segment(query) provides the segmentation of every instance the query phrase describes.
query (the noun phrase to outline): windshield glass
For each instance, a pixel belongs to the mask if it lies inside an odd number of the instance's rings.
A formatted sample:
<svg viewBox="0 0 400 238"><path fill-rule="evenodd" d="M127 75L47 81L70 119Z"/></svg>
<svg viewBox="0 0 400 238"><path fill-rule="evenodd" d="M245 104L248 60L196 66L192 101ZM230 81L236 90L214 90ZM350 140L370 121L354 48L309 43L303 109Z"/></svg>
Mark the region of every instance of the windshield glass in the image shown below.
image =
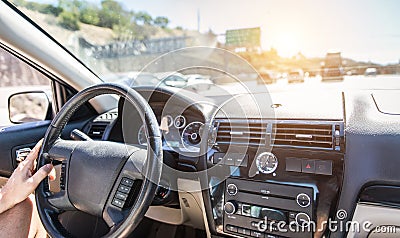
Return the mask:
<svg viewBox="0 0 400 238"><path fill-rule="evenodd" d="M14 0L13 3L91 69L104 81L126 81L134 85L147 85L183 88L207 95L218 95L230 90L238 84L253 92L259 92L262 85L268 87L268 91L306 90L320 88L341 91L357 89L400 89L400 46L399 42L400 28L399 2L395 0L381 1L377 0L363 1L322 1L316 0L294 1L273 1L253 0L187 1L167 0L133 1L95 0L80 1L74 0ZM222 90L212 90L216 86ZM209 49L215 49L212 53Z"/></svg>

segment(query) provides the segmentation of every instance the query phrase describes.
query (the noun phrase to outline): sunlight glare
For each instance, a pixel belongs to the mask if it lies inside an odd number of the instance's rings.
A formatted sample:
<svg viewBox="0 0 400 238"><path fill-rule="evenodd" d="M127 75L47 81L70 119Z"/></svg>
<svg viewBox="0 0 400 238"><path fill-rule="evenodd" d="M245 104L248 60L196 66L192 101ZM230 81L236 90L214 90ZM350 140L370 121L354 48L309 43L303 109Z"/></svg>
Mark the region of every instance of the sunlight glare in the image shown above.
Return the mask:
<svg viewBox="0 0 400 238"><path fill-rule="evenodd" d="M273 44L273 47L277 49L279 53L280 56L285 57L291 57L296 54L300 51L297 38L296 39L296 35L290 32L283 32L279 34L278 33L276 40Z"/></svg>

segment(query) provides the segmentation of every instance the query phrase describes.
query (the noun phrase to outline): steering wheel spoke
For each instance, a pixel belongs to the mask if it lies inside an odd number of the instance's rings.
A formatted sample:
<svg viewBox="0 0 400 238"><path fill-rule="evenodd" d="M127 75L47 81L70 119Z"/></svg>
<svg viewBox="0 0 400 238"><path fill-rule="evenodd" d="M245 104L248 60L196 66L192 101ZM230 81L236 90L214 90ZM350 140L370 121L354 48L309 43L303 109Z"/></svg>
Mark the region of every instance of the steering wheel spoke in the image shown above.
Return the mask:
<svg viewBox="0 0 400 238"><path fill-rule="evenodd" d="M79 141L65 140L58 138L54 143L52 147L49 149L47 153L43 153L42 156L47 158L44 159L51 160L55 160L60 161L69 160L72 153L76 146L78 145Z"/></svg>
<svg viewBox="0 0 400 238"><path fill-rule="evenodd" d="M64 190L61 191L53 194L48 197L47 198L48 203L54 207L58 209L59 213L61 211L73 211L77 210L70 201L68 197L67 192Z"/></svg>

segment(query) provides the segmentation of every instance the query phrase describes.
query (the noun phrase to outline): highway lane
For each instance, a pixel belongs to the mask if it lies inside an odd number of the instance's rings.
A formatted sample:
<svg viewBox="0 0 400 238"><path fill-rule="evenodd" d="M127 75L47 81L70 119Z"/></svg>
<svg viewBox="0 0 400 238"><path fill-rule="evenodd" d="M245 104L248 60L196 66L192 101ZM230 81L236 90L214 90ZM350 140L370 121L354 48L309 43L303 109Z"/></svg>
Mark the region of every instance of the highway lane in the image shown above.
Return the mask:
<svg viewBox="0 0 400 238"><path fill-rule="evenodd" d="M216 85L207 91L199 92L201 95L208 96L220 94L235 94L251 92L252 93L260 93L267 92L271 93L286 92L294 92L317 93L331 91L342 92L355 90L386 89L400 89L400 75L380 75L375 77L355 76L345 76L343 81L322 82L320 77L305 78L305 83L288 83L286 79L279 79L277 83L265 85L263 84L259 84L255 81L248 81Z"/></svg>

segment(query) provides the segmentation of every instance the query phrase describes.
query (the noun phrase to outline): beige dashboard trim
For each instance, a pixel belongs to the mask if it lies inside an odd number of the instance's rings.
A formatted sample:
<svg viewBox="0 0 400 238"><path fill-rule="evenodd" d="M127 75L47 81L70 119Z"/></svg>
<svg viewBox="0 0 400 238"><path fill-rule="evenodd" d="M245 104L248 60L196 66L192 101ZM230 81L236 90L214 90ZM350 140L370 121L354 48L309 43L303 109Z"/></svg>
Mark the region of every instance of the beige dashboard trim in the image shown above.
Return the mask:
<svg viewBox="0 0 400 238"><path fill-rule="evenodd" d="M178 183L178 191L180 206L182 208L178 209L170 208L162 206L151 206L146 213L146 217L150 218L157 221L162 222L169 224L176 225L187 225L198 229L202 229L206 231L207 237L211 237L211 234L208 225L206 213L201 188L200 181L191 180L178 178L177 185Z"/></svg>
<svg viewBox="0 0 400 238"><path fill-rule="evenodd" d="M357 222L360 224L360 228L364 224L371 223L367 231L362 228L359 232L355 232L351 230L348 233L347 238L362 238L369 237L369 229L371 232L375 228L379 226L400 226L400 209L393 208L376 205L359 203L356 207L353 218L353 222ZM400 234L391 234L387 233L379 237L398 237Z"/></svg>

